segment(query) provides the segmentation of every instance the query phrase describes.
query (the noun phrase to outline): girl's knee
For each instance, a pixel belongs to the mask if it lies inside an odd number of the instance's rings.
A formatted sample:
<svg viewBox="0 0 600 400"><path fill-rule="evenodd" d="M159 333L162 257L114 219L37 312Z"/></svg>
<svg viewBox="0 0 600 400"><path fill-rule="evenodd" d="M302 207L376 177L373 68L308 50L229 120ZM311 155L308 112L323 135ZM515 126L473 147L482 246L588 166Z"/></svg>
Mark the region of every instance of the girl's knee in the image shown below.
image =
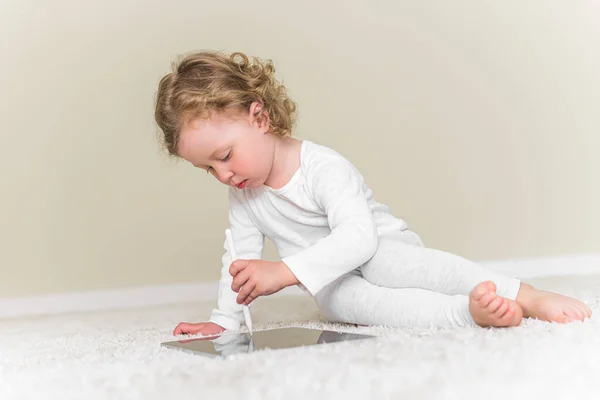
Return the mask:
<svg viewBox="0 0 600 400"><path fill-rule="evenodd" d="M337 317L333 311L332 303L331 300L332 296L330 291L323 289L314 297L316 304L320 314L326 321L331 322L339 322Z"/></svg>
<svg viewBox="0 0 600 400"><path fill-rule="evenodd" d="M322 289L321 291L317 293L314 297L315 302L319 310L321 310L326 303L327 301L327 294L325 291L325 289Z"/></svg>
<svg viewBox="0 0 600 400"><path fill-rule="evenodd" d="M321 315L327 320L331 322L348 322L348 314L355 305L354 303L357 299L356 287L359 282L364 280L363 278L352 274L343 276L326 286L313 297Z"/></svg>
<svg viewBox="0 0 600 400"><path fill-rule="evenodd" d="M395 240L384 240L379 243L379 246L377 251L370 260L361 267L361 273L364 279L376 285L381 285L382 279L386 280L386 275L392 270L398 267L402 264L402 259L406 254L407 248L411 247L411 246L403 242Z"/></svg>

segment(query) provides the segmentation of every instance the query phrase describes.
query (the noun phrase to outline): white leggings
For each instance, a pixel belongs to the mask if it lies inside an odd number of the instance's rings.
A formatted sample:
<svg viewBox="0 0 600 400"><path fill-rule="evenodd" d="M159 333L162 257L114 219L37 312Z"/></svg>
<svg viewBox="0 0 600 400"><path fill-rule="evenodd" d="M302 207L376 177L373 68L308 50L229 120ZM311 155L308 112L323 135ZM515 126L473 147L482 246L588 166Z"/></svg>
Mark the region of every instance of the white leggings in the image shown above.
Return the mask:
<svg viewBox="0 0 600 400"><path fill-rule="evenodd" d="M459 256L444 251L426 248L417 235L407 230L400 239L380 239L378 250L370 260L358 269L339 278L325 287L315 295L315 301L323 317L332 322L340 322L364 325L384 325L398 327L459 327L476 325L469 312L468 307L469 294L476 285L484 281L493 281L497 287L497 292L500 296L514 300L520 288L520 281L501 275Z"/></svg>

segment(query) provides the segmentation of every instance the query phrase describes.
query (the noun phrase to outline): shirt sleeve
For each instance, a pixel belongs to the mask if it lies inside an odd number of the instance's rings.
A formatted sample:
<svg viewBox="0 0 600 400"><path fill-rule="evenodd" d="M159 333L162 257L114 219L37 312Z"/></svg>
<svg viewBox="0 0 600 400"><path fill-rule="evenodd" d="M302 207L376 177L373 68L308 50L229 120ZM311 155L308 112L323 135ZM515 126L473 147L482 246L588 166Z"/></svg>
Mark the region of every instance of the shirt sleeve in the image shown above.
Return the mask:
<svg viewBox="0 0 600 400"><path fill-rule="evenodd" d="M322 238L312 246L296 254L281 259L313 296L325 286L339 277L355 269L366 262L375 254L378 244L377 228L367 200L363 178L355 167L346 159L332 157L322 162L307 174L307 185L315 201L326 213L331 233L327 236Z"/></svg>
<svg viewBox="0 0 600 400"><path fill-rule="evenodd" d="M253 223L246 212L242 203L236 196L234 188L229 188L229 215L230 227L238 259L262 259L262 255L264 244L264 236ZM232 259L227 248L226 238L225 237L223 246L225 251L222 257L222 262L221 275L219 284L217 308L213 310L211 317L209 321L219 325L228 330L239 330L244 321L242 306L236 302L238 294L231 289L233 279L229 272Z"/></svg>

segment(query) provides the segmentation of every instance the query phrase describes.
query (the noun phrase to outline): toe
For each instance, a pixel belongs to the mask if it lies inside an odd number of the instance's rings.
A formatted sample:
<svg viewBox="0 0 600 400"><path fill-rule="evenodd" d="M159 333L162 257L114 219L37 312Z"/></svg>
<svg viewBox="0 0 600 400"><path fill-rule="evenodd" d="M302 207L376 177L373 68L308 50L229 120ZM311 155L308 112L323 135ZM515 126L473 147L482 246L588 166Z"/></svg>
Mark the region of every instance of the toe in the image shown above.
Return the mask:
<svg viewBox="0 0 600 400"><path fill-rule="evenodd" d="M486 281L481 284L488 290L486 291L496 293L497 289L496 285L491 281Z"/></svg>
<svg viewBox="0 0 600 400"><path fill-rule="evenodd" d="M580 319L578 320L583 321L585 318L585 309L582 304L578 304L577 307L573 307L577 309L577 319Z"/></svg>
<svg viewBox="0 0 600 400"><path fill-rule="evenodd" d="M578 320L583 321L585 318L585 312L583 308L579 305L572 307L574 310L576 314Z"/></svg>
<svg viewBox="0 0 600 400"><path fill-rule="evenodd" d="M483 308L487 308L491 306L494 301L495 300L499 298L499 297L494 294L490 293L488 293L481 297L478 301L479 306Z"/></svg>
<svg viewBox="0 0 600 400"><path fill-rule="evenodd" d="M578 305L583 314L583 318L590 318L591 316L591 311L587 305L583 303L581 303Z"/></svg>
<svg viewBox="0 0 600 400"><path fill-rule="evenodd" d="M479 300L487 294L496 292L496 287L494 283L490 281L486 281L479 284L471 291L471 296L477 301Z"/></svg>
<svg viewBox="0 0 600 400"><path fill-rule="evenodd" d="M587 312L586 311L585 306L582 302L581 304L577 304L577 308L578 314L580 320L584 320L587 316L586 317Z"/></svg>
<svg viewBox="0 0 600 400"><path fill-rule="evenodd" d="M515 327L521 324L523 317L523 311L521 307L517 303L513 302L511 302L511 310L514 310L511 321Z"/></svg>
<svg viewBox="0 0 600 400"><path fill-rule="evenodd" d="M591 312L589 308L586 304L581 301L573 299L571 299L571 301L568 305L568 306L572 311L576 313L577 317L577 319L582 320L591 316Z"/></svg>
<svg viewBox="0 0 600 400"><path fill-rule="evenodd" d="M498 318L500 318L505 315L508 310L510 309L510 305L508 300L503 298L501 298L502 300L499 307L494 311L494 316Z"/></svg>
<svg viewBox="0 0 600 400"><path fill-rule="evenodd" d="M555 318L555 322L562 323L568 323L574 320L573 319L573 318L568 315L563 313Z"/></svg>
<svg viewBox="0 0 600 400"><path fill-rule="evenodd" d="M563 307L563 314L569 317L570 318L575 319L579 318L579 313L576 307L572 305L567 305Z"/></svg>
<svg viewBox="0 0 600 400"><path fill-rule="evenodd" d="M505 313L501 317L499 321L504 326L516 326L520 325L523 317L521 308L515 303L511 301L507 300L508 307Z"/></svg>
<svg viewBox="0 0 600 400"><path fill-rule="evenodd" d="M485 295L489 293L489 291L484 283L479 283L471 292L471 297L476 301L478 301L482 299Z"/></svg>
<svg viewBox="0 0 600 400"><path fill-rule="evenodd" d="M500 317L503 320L511 320L515 315L516 310L515 307L509 304L506 310Z"/></svg>
<svg viewBox="0 0 600 400"><path fill-rule="evenodd" d="M503 304L505 299L499 296L495 296L495 297L489 304L486 308L487 311L491 313L495 313L502 305Z"/></svg>

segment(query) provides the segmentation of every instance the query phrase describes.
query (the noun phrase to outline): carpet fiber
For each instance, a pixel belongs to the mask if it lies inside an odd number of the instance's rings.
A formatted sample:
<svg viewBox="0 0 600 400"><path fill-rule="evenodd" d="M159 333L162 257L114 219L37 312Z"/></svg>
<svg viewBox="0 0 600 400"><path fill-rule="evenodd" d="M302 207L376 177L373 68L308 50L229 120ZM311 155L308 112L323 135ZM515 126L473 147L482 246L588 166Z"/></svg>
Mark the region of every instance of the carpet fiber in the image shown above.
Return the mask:
<svg viewBox="0 0 600 400"><path fill-rule="evenodd" d="M238 355L231 359L212 359L160 347L160 342L174 340L171 331L179 321L197 321L207 317L214 304L186 304L175 306L4 320L0 322L0 399L225 399L234 398L253 399L364 398L389 399L600 399L600 323L600 275L550 277L527 280L537 287L552 290L584 300L595 312L591 320L564 325L525 319L520 327L505 329L481 329L417 330L380 327L359 327L321 322L312 300L303 296L284 296L258 299L253 309L256 330L284 326L303 326L375 334L377 339L303 348Z"/></svg>

